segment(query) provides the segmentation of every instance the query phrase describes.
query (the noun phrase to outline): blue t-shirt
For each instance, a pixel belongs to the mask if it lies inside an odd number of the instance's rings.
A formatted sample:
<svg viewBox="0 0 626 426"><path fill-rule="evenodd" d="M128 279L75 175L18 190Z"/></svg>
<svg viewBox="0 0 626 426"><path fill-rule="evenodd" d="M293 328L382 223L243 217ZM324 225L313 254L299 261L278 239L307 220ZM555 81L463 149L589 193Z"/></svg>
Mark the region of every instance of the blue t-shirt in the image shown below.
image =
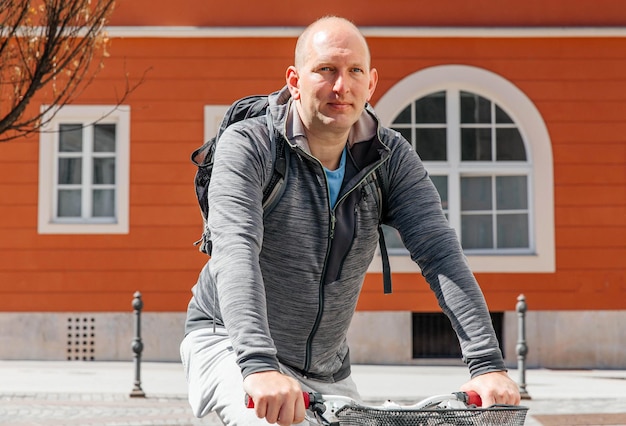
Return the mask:
<svg viewBox="0 0 626 426"><path fill-rule="evenodd" d="M343 150L339 166L336 170L332 171L324 167L325 172L327 177L329 192L330 202L331 209L333 209L336 203L337 199L343 180L345 173L346 157L347 147Z"/></svg>

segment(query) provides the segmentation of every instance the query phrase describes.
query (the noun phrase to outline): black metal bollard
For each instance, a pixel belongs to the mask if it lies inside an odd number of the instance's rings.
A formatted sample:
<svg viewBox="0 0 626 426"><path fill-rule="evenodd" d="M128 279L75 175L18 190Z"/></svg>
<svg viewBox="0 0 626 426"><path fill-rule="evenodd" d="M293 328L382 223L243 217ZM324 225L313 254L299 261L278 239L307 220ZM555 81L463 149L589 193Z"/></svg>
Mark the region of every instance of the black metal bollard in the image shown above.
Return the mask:
<svg viewBox="0 0 626 426"><path fill-rule="evenodd" d="M134 310L135 321L135 325L134 329L135 333L132 344L132 348L134 355L135 377L133 389L130 394L130 397L145 397L145 393L141 387L140 370L141 354L143 350L143 345L141 337L141 311L143 307L143 303L140 291L135 291L132 306Z"/></svg>
<svg viewBox="0 0 626 426"><path fill-rule="evenodd" d="M525 296L521 293L517 299L516 310L518 314L518 341L516 347L517 357L518 361L519 381L518 385L520 393L522 399L532 399L526 389L526 356L528 353L528 347L526 341L526 336L525 315L527 311L527 306Z"/></svg>

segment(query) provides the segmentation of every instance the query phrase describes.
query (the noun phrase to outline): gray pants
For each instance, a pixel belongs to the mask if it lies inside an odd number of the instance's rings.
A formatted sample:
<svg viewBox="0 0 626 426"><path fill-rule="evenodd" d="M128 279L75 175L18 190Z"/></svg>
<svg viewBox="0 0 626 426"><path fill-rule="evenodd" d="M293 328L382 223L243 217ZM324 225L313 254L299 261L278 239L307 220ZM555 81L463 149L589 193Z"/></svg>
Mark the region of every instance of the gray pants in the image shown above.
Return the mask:
<svg viewBox="0 0 626 426"><path fill-rule="evenodd" d="M187 377L189 402L196 417L203 417L212 411L216 412L225 425L242 426L269 425L266 421L257 418L253 409L244 408L245 393L243 389L243 379L239 368L236 362L236 357L226 330L222 327L216 327L215 331L211 328L195 330L186 336L180 346L181 360ZM336 383L327 383L306 378L286 366L281 365L281 371L293 377L301 383L303 390L335 395L343 395L356 400L361 400L351 376ZM306 421L299 426L309 425Z"/></svg>

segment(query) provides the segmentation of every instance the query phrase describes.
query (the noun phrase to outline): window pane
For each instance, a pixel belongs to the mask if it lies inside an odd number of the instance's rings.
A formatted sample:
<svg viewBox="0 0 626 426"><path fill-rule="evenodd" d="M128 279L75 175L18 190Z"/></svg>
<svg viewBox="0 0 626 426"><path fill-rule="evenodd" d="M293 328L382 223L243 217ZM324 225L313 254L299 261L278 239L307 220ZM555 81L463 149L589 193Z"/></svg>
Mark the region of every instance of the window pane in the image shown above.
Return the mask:
<svg viewBox="0 0 626 426"><path fill-rule="evenodd" d="M505 112L497 105L495 105L496 123L513 123L513 121L506 112Z"/></svg>
<svg viewBox="0 0 626 426"><path fill-rule="evenodd" d="M78 124L59 124L59 152L82 152L82 125Z"/></svg>
<svg viewBox="0 0 626 426"><path fill-rule="evenodd" d="M529 248L529 233L528 214L497 214L497 232L498 248Z"/></svg>
<svg viewBox="0 0 626 426"><path fill-rule="evenodd" d="M526 161L526 156L525 147L520 133L517 128L500 128L496 130L496 156L497 161Z"/></svg>
<svg viewBox="0 0 626 426"><path fill-rule="evenodd" d="M515 209L520 210L524 210L528 208L527 180L526 176L498 176L496 178L497 210L511 210Z"/></svg>
<svg viewBox="0 0 626 426"><path fill-rule="evenodd" d="M96 124L94 127L94 152L116 152L115 135L115 124Z"/></svg>
<svg viewBox="0 0 626 426"><path fill-rule="evenodd" d="M93 158L93 184L115 184L115 158Z"/></svg>
<svg viewBox="0 0 626 426"><path fill-rule="evenodd" d="M58 177L57 184L81 184L82 180L82 158L59 158L58 163Z"/></svg>
<svg viewBox="0 0 626 426"><path fill-rule="evenodd" d="M430 176L431 179L436 188L439 193L442 203L442 207L444 210L448 209L448 177L444 175L445 176Z"/></svg>
<svg viewBox="0 0 626 426"><path fill-rule="evenodd" d="M393 124L410 124L412 123L411 118L411 106L409 105L399 114L398 115L393 122Z"/></svg>
<svg viewBox="0 0 626 426"><path fill-rule="evenodd" d="M443 91L425 96L416 101L415 104L416 117L415 122L421 124L425 123L434 124L446 124L446 103L445 92Z"/></svg>
<svg viewBox="0 0 626 426"><path fill-rule="evenodd" d="M407 141L412 142L411 128L391 128L395 131L399 132Z"/></svg>
<svg viewBox="0 0 626 426"><path fill-rule="evenodd" d="M491 161L492 157L491 150L491 129L487 128L481 128L477 129L461 129L461 161Z"/></svg>
<svg viewBox="0 0 626 426"><path fill-rule="evenodd" d="M462 215L461 220L461 233L462 247L465 249L480 249L493 248L492 221L492 215Z"/></svg>
<svg viewBox="0 0 626 426"><path fill-rule="evenodd" d="M115 191L111 189L112 190L93 190L93 200L92 211L94 217L114 217L115 211Z"/></svg>
<svg viewBox="0 0 626 426"><path fill-rule="evenodd" d="M461 123L491 123L491 102L485 98L475 94L467 92L461 92L460 97Z"/></svg>
<svg viewBox="0 0 626 426"><path fill-rule="evenodd" d="M58 190L58 200L57 217L81 217L81 190Z"/></svg>
<svg viewBox="0 0 626 426"><path fill-rule="evenodd" d="M445 128L437 129L418 129L416 131L416 139L415 143L416 149L420 157L424 161L444 161L447 159L446 130Z"/></svg>
<svg viewBox="0 0 626 426"><path fill-rule="evenodd" d="M461 180L461 211L490 210L492 209L491 177L463 177Z"/></svg>

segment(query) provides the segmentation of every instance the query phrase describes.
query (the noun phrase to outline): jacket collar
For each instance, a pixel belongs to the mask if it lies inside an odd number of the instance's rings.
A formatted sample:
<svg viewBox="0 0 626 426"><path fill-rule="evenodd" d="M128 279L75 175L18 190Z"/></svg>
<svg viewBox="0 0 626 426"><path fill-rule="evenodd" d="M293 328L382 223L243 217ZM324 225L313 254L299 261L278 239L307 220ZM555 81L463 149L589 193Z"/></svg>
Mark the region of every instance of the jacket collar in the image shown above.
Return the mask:
<svg viewBox="0 0 626 426"><path fill-rule="evenodd" d="M274 125L292 146L298 146L309 154L310 152L304 131L304 127L297 111L297 108L293 107L293 100L287 86L284 86L282 89L269 95L269 109ZM379 150L380 158L387 157L389 149L380 138L380 122L374 110L368 102L359 120L354 124L348 137L348 141L351 149L356 144L361 145L362 142L369 141L374 142L373 149ZM385 150L387 154L383 153Z"/></svg>

